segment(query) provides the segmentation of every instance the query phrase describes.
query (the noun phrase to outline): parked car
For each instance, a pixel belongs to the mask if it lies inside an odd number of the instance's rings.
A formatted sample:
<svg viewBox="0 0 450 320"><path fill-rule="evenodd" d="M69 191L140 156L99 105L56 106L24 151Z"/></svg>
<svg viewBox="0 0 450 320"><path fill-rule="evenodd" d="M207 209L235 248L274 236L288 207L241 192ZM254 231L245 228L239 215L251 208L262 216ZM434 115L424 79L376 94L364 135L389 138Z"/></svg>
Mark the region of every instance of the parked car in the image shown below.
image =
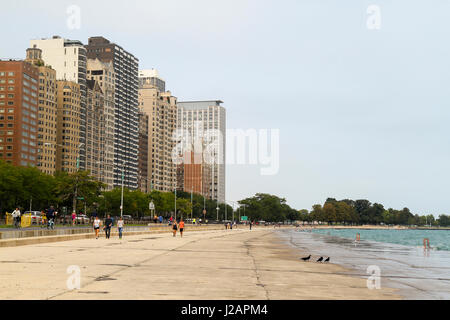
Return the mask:
<svg viewBox="0 0 450 320"><path fill-rule="evenodd" d="M124 215L122 216L124 220L132 220L132 216L130 215Z"/></svg>
<svg viewBox="0 0 450 320"><path fill-rule="evenodd" d="M31 214L31 224L40 224L41 222L41 212L37 211L25 211L24 214Z"/></svg>
<svg viewBox="0 0 450 320"><path fill-rule="evenodd" d="M89 223L90 219L86 215L82 214L81 215L77 215L76 218L76 224L85 224Z"/></svg>

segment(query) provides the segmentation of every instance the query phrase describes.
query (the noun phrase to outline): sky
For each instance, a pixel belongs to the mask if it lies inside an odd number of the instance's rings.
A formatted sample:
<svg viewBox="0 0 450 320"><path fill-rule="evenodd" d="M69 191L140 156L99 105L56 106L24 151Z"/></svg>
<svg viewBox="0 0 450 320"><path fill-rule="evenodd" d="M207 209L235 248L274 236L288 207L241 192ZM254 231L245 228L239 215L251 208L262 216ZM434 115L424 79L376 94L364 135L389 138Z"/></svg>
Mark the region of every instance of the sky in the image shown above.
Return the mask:
<svg viewBox="0 0 450 320"><path fill-rule="evenodd" d="M450 43L448 39L450 28L450 1L384 0L289 0L275 1L257 0L125 1L19 1L2 2L0 17L3 27L0 32L0 58L24 58L30 39L50 37L56 35L85 43L90 36L103 36L120 45L139 59L139 69L156 68L166 81L166 86L179 101L221 99L227 111L227 129L279 129L279 171L272 175L261 175L262 165L228 165L226 169L226 199L235 201L261 193L274 194L286 199L288 204L297 209L308 209L330 197L338 199L365 199L398 209L408 207L414 214L450 214L450 125ZM69 28L67 23L72 17L68 9L75 4L80 10L79 28Z"/></svg>

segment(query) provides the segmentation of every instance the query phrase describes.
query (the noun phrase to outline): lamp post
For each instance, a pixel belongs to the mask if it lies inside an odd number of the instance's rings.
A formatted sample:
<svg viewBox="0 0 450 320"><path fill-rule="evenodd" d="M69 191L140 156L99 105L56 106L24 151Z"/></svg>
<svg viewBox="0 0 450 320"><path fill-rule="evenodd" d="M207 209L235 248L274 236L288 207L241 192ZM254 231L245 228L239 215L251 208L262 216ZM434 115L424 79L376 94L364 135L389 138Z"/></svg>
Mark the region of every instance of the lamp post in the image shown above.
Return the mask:
<svg viewBox="0 0 450 320"><path fill-rule="evenodd" d="M175 214L174 212L175 217L175 221L176 221L177 215L176 200L176 190L177 190L175 186L175 194L174 192L175 196L175 208L174 206L175 210Z"/></svg>
<svg viewBox="0 0 450 320"><path fill-rule="evenodd" d="M120 209L121 213L121 217L123 217L123 200L124 184L124 161L122 161L122 167L121 184L121 204Z"/></svg>

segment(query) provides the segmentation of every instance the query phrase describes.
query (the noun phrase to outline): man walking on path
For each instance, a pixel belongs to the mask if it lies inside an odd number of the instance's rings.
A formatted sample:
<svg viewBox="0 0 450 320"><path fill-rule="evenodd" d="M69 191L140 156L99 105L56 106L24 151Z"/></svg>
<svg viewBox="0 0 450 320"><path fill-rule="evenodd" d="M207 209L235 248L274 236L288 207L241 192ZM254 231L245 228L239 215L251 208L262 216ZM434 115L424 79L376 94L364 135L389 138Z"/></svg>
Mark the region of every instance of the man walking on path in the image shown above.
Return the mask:
<svg viewBox="0 0 450 320"><path fill-rule="evenodd" d="M184 222L182 218L181 219L179 224L180 232L181 237L183 237L184 226Z"/></svg>
<svg viewBox="0 0 450 320"><path fill-rule="evenodd" d="M12 216L14 221L14 225L16 228L20 228L21 222L20 224L21 218L20 220L21 214L19 208L17 208L12 212Z"/></svg>
<svg viewBox="0 0 450 320"><path fill-rule="evenodd" d="M159 219L160 224L162 224L163 220L163 218L160 214Z"/></svg>
<svg viewBox="0 0 450 320"><path fill-rule="evenodd" d="M252 229L252 223L253 225L252 221L249 222L250 230Z"/></svg>
<svg viewBox="0 0 450 320"><path fill-rule="evenodd" d="M71 219L72 217L72 226L74 226L76 221L76 213L74 210L72 213Z"/></svg>
<svg viewBox="0 0 450 320"><path fill-rule="evenodd" d="M110 237L111 228L113 223L112 219L111 219L110 215L107 215L107 217L105 221L105 228L104 226L105 231L106 239L109 239Z"/></svg>

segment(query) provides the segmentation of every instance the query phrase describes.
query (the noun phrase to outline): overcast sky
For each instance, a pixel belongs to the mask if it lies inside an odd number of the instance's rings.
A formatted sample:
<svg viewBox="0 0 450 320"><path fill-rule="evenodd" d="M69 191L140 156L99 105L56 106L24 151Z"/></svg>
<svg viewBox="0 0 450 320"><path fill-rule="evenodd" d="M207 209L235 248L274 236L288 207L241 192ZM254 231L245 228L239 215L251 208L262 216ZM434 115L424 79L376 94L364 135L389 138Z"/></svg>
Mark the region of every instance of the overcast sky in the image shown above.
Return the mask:
<svg viewBox="0 0 450 320"><path fill-rule="evenodd" d="M231 165L227 167L227 199L235 201L259 192L271 193L285 198L292 207L310 209L313 204L324 202L327 197L356 199L365 198L398 209L408 206L414 213L450 214L450 107L450 40L450 1L378 0L350 0L218 1L208 0L174 1L18 1L2 2L0 14L1 24L0 58L23 58L30 39L57 35L86 43L89 36L104 36L134 54L140 61L140 69L157 68L166 85L179 100L221 99L227 110L227 127L231 129L280 129L280 168L278 174L267 176L260 175L260 166ZM81 24L79 29L68 29L66 9L75 4L81 9ZM366 19L374 17L373 12L367 13L368 5L377 5L380 11L380 29L368 29Z"/></svg>

